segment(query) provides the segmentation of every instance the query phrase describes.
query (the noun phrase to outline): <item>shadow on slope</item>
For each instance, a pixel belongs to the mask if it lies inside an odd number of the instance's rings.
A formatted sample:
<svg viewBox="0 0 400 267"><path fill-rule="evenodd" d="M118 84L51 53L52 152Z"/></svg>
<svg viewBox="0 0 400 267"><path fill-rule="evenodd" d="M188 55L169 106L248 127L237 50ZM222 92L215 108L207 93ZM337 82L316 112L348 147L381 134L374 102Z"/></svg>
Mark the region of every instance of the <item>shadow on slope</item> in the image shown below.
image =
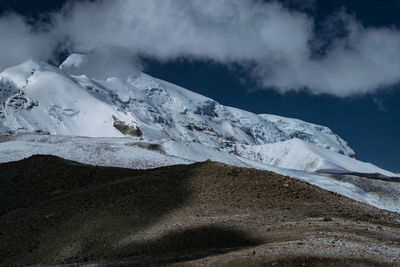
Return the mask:
<svg viewBox="0 0 400 267"><path fill-rule="evenodd" d="M122 258L168 253L175 253L177 259L193 250L240 247L258 244L257 240L248 237L240 231L216 225L193 227L151 235L142 233L156 224L164 217L180 207L191 197L192 192L188 180L192 176L191 172L195 165L166 167L152 170L135 170L89 166L51 156L34 156L24 160L0 165L0 238L0 264L54 264L106 260L114 260ZM193 257L205 256L215 254L216 250L211 250Z"/></svg>

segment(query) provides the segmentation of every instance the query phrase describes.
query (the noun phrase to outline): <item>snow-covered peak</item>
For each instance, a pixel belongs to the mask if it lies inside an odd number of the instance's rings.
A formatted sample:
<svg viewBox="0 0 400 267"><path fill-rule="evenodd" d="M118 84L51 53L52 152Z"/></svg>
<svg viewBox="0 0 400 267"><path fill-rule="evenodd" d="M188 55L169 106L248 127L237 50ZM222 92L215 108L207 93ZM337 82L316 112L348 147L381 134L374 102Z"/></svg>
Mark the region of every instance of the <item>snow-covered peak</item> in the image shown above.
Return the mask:
<svg viewBox="0 0 400 267"><path fill-rule="evenodd" d="M296 120L269 115L259 115L222 105L211 99L167 82L152 77L143 73L134 73L125 79L119 78L110 78L103 80L93 80L84 75L72 76L65 73L64 68L82 66L88 59L84 55L72 54L58 69L45 63L26 62L1 73L2 83L9 83L13 89L4 96L6 104L2 110L2 128L11 131L26 132L39 131L54 134L113 137L125 134L113 127L116 119L128 127L135 125L142 133L141 137L149 140L163 138L196 142L221 149L232 150L236 144L253 145L260 145L298 138L335 152L350 156L355 154L344 141L327 128ZM22 92L19 101L35 103L27 107L19 105L13 97Z"/></svg>
<svg viewBox="0 0 400 267"><path fill-rule="evenodd" d="M78 70L88 65L89 63L89 58L87 55L83 54L73 53L75 54L72 54L67 58L65 60L59 67L61 69L66 72L71 71Z"/></svg>
<svg viewBox="0 0 400 267"><path fill-rule="evenodd" d="M354 157L354 152L345 141L328 128L299 120L264 114L259 115L231 107L226 107L211 99L170 83L154 78L144 73L134 72L126 77L114 77L103 79L94 79L84 73L84 67L88 59L85 55L73 54L58 68L47 64L29 61L0 73L0 96L3 104L0 110L0 133L25 133L40 132L55 135L65 135L95 137L127 137L154 142L162 140L172 140L176 142L197 144L233 155L250 158L262 162L270 151L280 150L283 159L292 153L284 153L290 148L301 152L307 162L306 154L314 147L344 158ZM311 146L291 145L298 140ZM67 70L71 69L79 70L74 76ZM279 161L275 160L267 163L279 166ZM319 171L326 162L319 167L311 171ZM304 168L298 164L292 168ZM281 167L292 166L286 164ZM314 154L325 155L319 152ZM342 168L342 163L337 169Z"/></svg>
<svg viewBox="0 0 400 267"><path fill-rule="evenodd" d="M28 78L32 77L39 68L45 64L46 63L38 63L31 60L29 60L25 62L16 66L6 69L0 74L0 78L5 81L6 80L13 83L18 87L22 87L26 86L26 82Z"/></svg>
<svg viewBox="0 0 400 267"><path fill-rule="evenodd" d="M130 115L119 112L116 107L113 107L94 97L87 92L72 78L66 75L57 68L45 63L36 63L32 61L28 61L20 65L6 70L0 74L2 78L0 85L3 92L3 88L8 86L13 88L7 99L3 99L3 105L0 111L0 122L2 125L0 129L12 132L41 132L53 134L88 136L122 136L124 135L113 126L114 121L112 116L127 120L127 123L132 123L133 119Z"/></svg>

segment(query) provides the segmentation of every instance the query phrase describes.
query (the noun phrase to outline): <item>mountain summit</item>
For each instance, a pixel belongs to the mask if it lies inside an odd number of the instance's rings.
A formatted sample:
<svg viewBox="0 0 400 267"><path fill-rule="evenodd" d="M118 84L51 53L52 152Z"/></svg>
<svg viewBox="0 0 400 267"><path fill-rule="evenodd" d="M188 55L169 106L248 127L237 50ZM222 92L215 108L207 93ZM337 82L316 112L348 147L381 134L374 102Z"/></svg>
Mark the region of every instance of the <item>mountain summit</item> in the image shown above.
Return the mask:
<svg viewBox="0 0 400 267"><path fill-rule="evenodd" d="M0 75L0 98L2 105L0 112L0 133L7 134L37 133L55 135L93 137L129 137L133 140L140 140L159 144L168 140L181 144L195 144L208 150L227 154L231 157L247 160L278 167L305 171L378 173L388 176L395 175L370 164L355 160L355 153L345 141L328 128L299 120L264 114L258 115L231 107L224 106L211 99L167 82L152 77L140 72L133 73L127 77L112 77L102 80L92 78L84 74L90 66L90 60L86 55L72 54L58 68L42 62L29 61L5 70ZM191 154L184 157L190 160Z"/></svg>

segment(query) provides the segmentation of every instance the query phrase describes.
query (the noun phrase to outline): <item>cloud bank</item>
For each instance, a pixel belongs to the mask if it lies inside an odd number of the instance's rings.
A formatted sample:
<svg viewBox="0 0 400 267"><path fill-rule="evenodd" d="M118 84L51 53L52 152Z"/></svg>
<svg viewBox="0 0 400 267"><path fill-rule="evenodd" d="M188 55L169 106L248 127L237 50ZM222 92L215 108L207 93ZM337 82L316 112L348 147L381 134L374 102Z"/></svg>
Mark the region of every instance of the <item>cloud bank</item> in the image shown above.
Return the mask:
<svg viewBox="0 0 400 267"><path fill-rule="evenodd" d="M277 90L282 93L295 90L306 90L315 94L329 94L342 97L368 93L397 84L400 80L400 31L393 28L366 28L351 16L343 12L333 15L331 20L326 22L325 33L317 35L313 18L304 13L287 9L277 2L267 2L255 0L162 0L112 0L114 1L81 2L67 5L60 12L49 14L51 23L28 23L25 19L11 13L0 18L0 31L2 35L0 45L0 68L10 66L30 58L48 60L53 57L56 50L63 47L73 51L97 55L104 58L101 62L107 62L115 70L128 70L132 68L141 68L139 57L144 56L166 61L182 58L213 61L223 64L237 64L247 71L260 87Z"/></svg>

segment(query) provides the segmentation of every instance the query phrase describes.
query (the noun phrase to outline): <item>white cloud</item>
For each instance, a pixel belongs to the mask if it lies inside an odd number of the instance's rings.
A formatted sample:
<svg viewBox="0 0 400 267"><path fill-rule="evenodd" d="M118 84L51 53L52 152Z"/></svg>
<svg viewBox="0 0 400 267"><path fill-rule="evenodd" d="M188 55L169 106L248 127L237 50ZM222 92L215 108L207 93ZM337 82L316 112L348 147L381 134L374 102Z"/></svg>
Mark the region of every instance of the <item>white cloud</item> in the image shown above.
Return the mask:
<svg viewBox="0 0 400 267"><path fill-rule="evenodd" d="M53 15L53 29L47 33L32 33L28 25L16 16L3 17L0 21L0 29L5 30L10 41L0 44L0 67L23 60L29 57L48 59L57 43L67 36L74 51L106 55L100 62L111 62L114 70L129 69L130 61L137 67L138 60L133 60L142 54L163 61L171 60L183 57L215 61L225 64L235 63L244 67L263 88L273 88L281 92L306 89L315 94L325 93L340 96L346 96L371 92L400 82L400 54L397 52L400 46L400 31L389 28L365 28L353 18L343 13L337 15L336 20L332 20L327 30L335 29L335 25L339 20L347 35L339 38L333 38L328 51L321 57L315 57L312 44L321 41L316 39L313 19L304 13L291 11L277 3L252 0L162 0L115 0L111 1L76 3Z"/></svg>
<svg viewBox="0 0 400 267"><path fill-rule="evenodd" d="M7 14L0 18L0 69L14 65L25 61L28 59L36 59L47 60L51 58L53 49L57 43L53 41L55 38L53 30L49 32L44 31L44 25L38 24L36 30L35 30L20 16L13 14Z"/></svg>

